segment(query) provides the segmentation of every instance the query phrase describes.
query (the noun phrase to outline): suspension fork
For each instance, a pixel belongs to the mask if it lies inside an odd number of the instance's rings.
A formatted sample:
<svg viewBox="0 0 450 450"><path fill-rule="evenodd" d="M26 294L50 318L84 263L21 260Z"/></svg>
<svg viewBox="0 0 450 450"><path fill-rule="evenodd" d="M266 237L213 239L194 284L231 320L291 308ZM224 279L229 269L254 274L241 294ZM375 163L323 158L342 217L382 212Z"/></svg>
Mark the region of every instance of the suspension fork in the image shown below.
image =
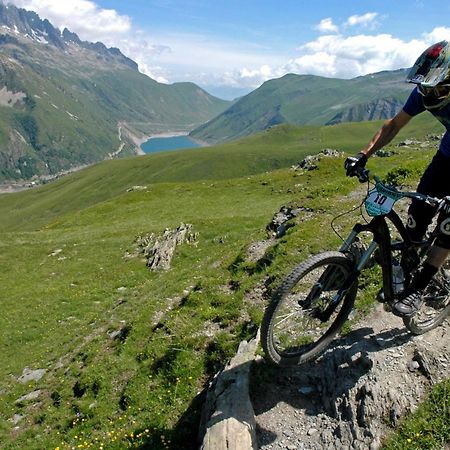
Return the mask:
<svg viewBox="0 0 450 450"><path fill-rule="evenodd" d="M367 250L363 254L357 264L334 296L324 311L316 313L316 317L320 320L324 322L328 320L347 293L356 281L359 276L362 269L366 264L370 257L378 246L374 240ZM339 250L340 252L344 253L348 251L353 243L356 241L358 234L364 231L371 231L366 225L356 224L348 236L343 243ZM332 276L332 272L328 276Z"/></svg>
<svg viewBox="0 0 450 450"><path fill-rule="evenodd" d="M329 319L337 307L359 276L361 272L377 248L379 248L382 262L383 284L386 298L393 299L392 273L392 263L390 243L390 234L384 216L376 216L367 224L356 224L338 251L344 252L348 251L360 232L368 232L372 233L374 237L368 248L363 254L352 272L346 279L343 285L335 295L326 309L318 315L319 320L326 321Z"/></svg>
<svg viewBox="0 0 450 450"><path fill-rule="evenodd" d="M361 271L366 265L368 261L372 255L379 245L376 236L377 232L373 225L373 220L368 224L364 225L359 223L355 225L349 235L343 243L339 250L339 251L344 253L348 251L353 243L356 241L358 235L362 232L369 232L373 234L374 238L367 250L363 253L357 264L355 269L358 273L358 277Z"/></svg>

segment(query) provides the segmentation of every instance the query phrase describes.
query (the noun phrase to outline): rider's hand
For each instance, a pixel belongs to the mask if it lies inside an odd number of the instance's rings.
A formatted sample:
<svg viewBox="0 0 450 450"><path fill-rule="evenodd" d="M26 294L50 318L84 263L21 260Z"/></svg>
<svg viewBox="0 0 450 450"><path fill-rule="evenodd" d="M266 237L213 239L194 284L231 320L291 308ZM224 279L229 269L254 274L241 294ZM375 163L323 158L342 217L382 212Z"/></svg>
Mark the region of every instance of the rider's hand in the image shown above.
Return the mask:
<svg viewBox="0 0 450 450"><path fill-rule="evenodd" d="M367 157L364 153L360 152L359 153L352 157L350 157L345 160L344 167L346 170L346 175L351 177L352 176L357 176L357 174L356 170L359 168L364 168L367 162Z"/></svg>

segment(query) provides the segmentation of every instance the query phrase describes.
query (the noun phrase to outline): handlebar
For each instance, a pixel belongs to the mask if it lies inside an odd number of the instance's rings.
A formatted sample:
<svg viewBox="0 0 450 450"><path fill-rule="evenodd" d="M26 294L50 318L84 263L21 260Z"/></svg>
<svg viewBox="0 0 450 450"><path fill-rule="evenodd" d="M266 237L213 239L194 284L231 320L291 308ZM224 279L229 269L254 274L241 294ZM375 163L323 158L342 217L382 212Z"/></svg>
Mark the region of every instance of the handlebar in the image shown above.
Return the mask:
<svg viewBox="0 0 450 450"><path fill-rule="evenodd" d="M370 171L362 167L357 167L354 171L355 175L361 183L367 182L372 178L376 184L380 184L385 188L400 194L403 197L420 200L432 206L436 207L440 209L446 204L450 205L450 195L442 198L433 197L428 195L413 191L401 191L393 186L384 184L378 176L374 176L370 175Z"/></svg>

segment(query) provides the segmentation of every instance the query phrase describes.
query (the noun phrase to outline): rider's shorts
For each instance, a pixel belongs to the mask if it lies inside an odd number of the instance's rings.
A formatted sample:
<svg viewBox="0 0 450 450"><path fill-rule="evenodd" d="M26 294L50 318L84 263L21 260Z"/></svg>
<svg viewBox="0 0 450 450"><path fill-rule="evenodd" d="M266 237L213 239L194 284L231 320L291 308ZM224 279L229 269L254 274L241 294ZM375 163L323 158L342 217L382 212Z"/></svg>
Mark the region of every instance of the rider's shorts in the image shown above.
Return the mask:
<svg viewBox="0 0 450 450"><path fill-rule="evenodd" d="M436 197L442 197L450 195L450 157L446 157L439 151L438 151L427 168L422 176L417 189L420 193ZM422 201L413 199L410 207L408 211L409 215L408 219L407 228L412 240L419 241L423 239L425 233L435 214L435 207L427 204ZM439 225L439 234L436 240L436 245L450 250L450 213L443 213L439 215L438 221Z"/></svg>

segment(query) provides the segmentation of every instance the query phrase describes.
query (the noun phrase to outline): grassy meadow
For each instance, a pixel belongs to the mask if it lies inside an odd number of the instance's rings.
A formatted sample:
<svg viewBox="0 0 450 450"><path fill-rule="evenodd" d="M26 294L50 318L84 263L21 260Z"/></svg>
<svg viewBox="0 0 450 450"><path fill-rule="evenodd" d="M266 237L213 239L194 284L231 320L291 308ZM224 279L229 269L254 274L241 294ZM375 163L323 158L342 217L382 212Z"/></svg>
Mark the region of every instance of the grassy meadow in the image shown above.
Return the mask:
<svg viewBox="0 0 450 450"><path fill-rule="evenodd" d="M328 147L355 153L373 134L381 123L365 123L319 128L277 127L263 133L226 145L195 150L162 153L98 164L37 189L0 196L0 273L2 314L0 318L0 442L3 449L63 449L84 448L107 449L196 449L197 429L203 393L209 379L229 360L241 339L254 337L265 305L249 300L251 290L264 282L269 293L290 268L312 253L337 247L340 241L328 225L334 216L359 204L361 197L348 194L360 188L356 180L344 177L343 158L322 158L318 170L304 172L289 168L307 156ZM170 271L149 272L142 257L126 258L135 248L135 237L150 233L160 234L167 228L176 228L181 222L192 224L198 240L178 246ZM267 239L266 226L281 206L288 204L309 209L283 237L274 242L261 260L254 262L247 257L250 244ZM433 151L397 149L391 158L372 158L370 168L382 176L400 165L406 169L406 183L414 183ZM25 368L46 370L41 380L21 383L18 379ZM358 215L358 211L337 221L339 230L345 234ZM418 120L412 124L406 137L421 136L422 123ZM369 282L363 302L379 289L375 280ZM140 190L128 191L132 186L141 186ZM35 399L23 398L33 392Z"/></svg>

